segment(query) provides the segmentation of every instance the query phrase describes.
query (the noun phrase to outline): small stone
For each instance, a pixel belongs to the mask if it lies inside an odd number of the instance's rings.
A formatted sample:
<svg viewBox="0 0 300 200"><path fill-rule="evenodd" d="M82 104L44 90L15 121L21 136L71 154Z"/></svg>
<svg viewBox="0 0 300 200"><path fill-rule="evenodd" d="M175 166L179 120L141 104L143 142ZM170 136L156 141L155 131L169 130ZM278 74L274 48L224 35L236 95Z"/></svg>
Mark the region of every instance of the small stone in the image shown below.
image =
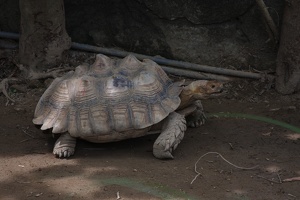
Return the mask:
<svg viewBox="0 0 300 200"><path fill-rule="evenodd" d="M133 172L137 172L138 170L137 169L133 169Z"/></svg>
<svg viewBox="0 0 300 200"><path fill-rule="evenodd" d="M290 110L296 111L297 110L296 106L288 106L287 109Z"/></svg>
<svg viewBox="0 0 300 200"><path fill-rule="evenodd" d="M39 193L35 195L35 197L39 197L44 193Z"/></svg>
<svg viewBox="0 0 300 200"><path fill-rule="evenodd" d="M25 112L26 110L26 109L19 107L14 107L14 110L18 112Z"/></svg>

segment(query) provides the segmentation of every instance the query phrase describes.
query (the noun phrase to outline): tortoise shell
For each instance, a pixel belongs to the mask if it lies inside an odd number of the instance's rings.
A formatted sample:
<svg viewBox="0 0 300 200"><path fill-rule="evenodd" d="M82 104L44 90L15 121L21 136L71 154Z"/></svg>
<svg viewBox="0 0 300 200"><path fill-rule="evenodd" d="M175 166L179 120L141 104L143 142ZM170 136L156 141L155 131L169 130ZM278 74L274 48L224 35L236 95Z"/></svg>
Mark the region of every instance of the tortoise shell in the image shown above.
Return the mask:
<svg viewBox="0 0 300 200"><path fill-rule="evenodd" d="M159 65L152 61L146 59L141 63L132 54L121 60L117 60L111 59L103 55L98 54L94 63L91 66L83 65L78 66L75 70L68 73L62 77L56 78L42 96L39 101L36 107L33 122L35 124L42 125L41 130L53 128L52 133L62 133L68 131L71 136L81 138L100 135L110 134L114 132L122 132L126 133L130 130L143 129L161 121L178 108L180 101L179 95L182 89L179 83L173 83Z"/></svg>

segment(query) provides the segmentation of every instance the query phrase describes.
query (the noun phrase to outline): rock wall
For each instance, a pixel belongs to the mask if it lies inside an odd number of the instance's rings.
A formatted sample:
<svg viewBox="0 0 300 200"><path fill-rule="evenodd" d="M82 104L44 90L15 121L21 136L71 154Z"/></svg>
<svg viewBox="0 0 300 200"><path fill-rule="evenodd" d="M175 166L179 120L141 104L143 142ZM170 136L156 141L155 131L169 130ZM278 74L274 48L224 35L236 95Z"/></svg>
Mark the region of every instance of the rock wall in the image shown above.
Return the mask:
<svg viewBox="0 0 300 200"><path fill-rule="evenodd" d="M221 67L240 69L247 69L251 67L259 70L274 69L277 50L277 46L270 41L263 21L254 0L217 0L213 1L207 0L167 0L163 1L157 0L91 0L87 1L81 0L65 0L66 20L67 30L73 41L107 47L117 48L133 52L151 55L157 55L168 58ZM0 0L0 5L2 9L0 13L0 30L18 32L19 28L19 15L18 0ZM265 0L275 22L279 27L282 14L283 0Z"/></svg>

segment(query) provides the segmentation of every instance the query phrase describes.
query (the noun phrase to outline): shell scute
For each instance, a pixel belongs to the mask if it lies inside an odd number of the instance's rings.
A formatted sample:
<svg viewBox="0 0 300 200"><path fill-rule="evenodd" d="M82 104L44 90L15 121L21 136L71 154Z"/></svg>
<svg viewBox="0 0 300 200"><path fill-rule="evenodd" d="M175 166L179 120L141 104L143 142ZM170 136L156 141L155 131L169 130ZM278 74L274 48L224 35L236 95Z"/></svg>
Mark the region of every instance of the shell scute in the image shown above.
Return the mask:
<svg viewBox="0 0 300 200"><path fill-rule="evenodd" d="M105 105L98 104L100 105L91 106L90 108L90 112L91 118L90 118L92 126L93 126L94 133L103 134L107 134L109 133L111 129L110 118L107 107L105 107Z"/></svg>

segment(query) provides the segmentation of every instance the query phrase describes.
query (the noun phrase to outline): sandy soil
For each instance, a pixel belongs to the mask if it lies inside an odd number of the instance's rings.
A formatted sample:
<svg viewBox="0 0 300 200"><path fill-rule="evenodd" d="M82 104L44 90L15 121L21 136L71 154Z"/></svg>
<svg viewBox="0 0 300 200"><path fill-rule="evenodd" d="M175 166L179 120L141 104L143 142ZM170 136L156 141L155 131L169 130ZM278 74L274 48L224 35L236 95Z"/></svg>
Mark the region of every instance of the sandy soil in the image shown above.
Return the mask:
<svg viewBox="0 0 300 200"><path fill-rule="evenodd" d="M266 90L257 82L232 83L229 95L221 99L207 100L202 102L209 117L206 124L198 128L189 128L186 133L185 138L174 153L175 160L158 160L152 156L152 146L157 136L153 135L119 142L103 144L94 144L83 141L78 142L75 156L69 159L58 159L51 153L55 139L47 132L43 132L32 124L34 108L45 87L31 88L25 85L26 93L10 89L10 95L18 101L9 104L4 96L0 95L0 170L0 199L18 200L27 199L73 199L93 199L114 200L118 199L129 200L187 199L214 200L218 199L255 200L269 199L271 200L300 199L300 180L289 181L289 178L300 177L300 135L299 98L288 96L279 96L272 89ZM219 112L241 113L264 117L281 121L288 124L280 124L276 121L263 122L261 118L248 119L249 116L239 117L216 117ZM201 174L190 184L197 174L193 171L197 161L197 169ZM220 157L223 157L236 166L230 165ZM248 168L256 166L258 167L248 170L238 168Z"/></svg>

